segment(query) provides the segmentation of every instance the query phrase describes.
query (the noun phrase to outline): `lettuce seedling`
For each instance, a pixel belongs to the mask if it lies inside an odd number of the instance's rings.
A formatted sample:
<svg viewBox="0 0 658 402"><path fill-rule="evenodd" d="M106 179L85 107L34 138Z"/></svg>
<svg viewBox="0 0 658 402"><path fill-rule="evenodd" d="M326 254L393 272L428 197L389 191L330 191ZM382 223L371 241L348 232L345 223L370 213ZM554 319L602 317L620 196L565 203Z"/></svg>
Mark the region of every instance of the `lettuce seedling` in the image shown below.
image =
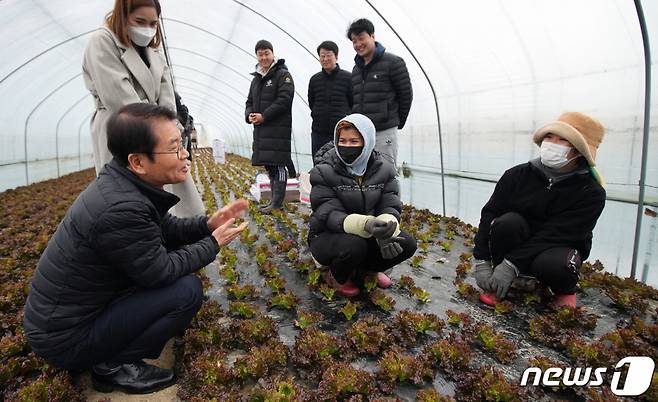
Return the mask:
<svg viewBox="0 0 658 402"><path fill-rule="evenodd" d="M220 269L220 273L223 275L226 280L227 284L231 285L237 283L238 277L238 273L233 268L226 266Z"/></svg>
<svg viewBox="0 0 658 402"><path fill-rule="evenodd" d="M298 318L294 322L295 326L303 330L304 329L315 324L319 322L324 318L321 312L314 312L308 311L301 309L297 309Z"/></svg>
<svg viewBox="0 0 658 402"><path fill-rule="evenodd" d="M285 278L281 277L274 277L266 280L266 284L271 290L273 294L278 294L285 290L284 286L285 286L286 282Z"/></svg>
<svg viewBox="0 0 658 402"><path fill-rule="evenodd" d="M444 371L454 377L459 373L463 372L468 370L470 362L475 355L468 341L454 333L451 333L448 338L440 340L423 348L423 355L433 357L435 365L442 368Z"/></svg>
<svg viewBox="0 0 658 402"><path fill-rule="evenodd" d="M333 300L334 295L336 291L334 288L324 283L320 286L319 290L323 295L325 300L329 301Z"/></svg>
<svg viewBox="0 0 658 402"><path fill-rule="evenodd" d="M243 302L231 302L229 305L229 312L234 315L239 317L246 318L252 318L256 316L258 309L255 305Z"/></svg>
<svg viewBox="0 0 658 402"><path fill-rule="evenodd" d="M375 380L372 374L366 371L355 368L349 364L344 362L338 362L329 364L326 370L322 373L321 380L318 386L317 393L317 400L328 401L350 401L365 400L362 398L368 398L375 392L376 388ZM361 396L361 398L356 397Z"/></svg>
<svg viewBox="0 0 658 402"><path fill-rule="evenodd" d="M241 286L235 283L234 284L226 288L229 298L236 300L252 299L256 293L255 287L252 285L247 285Z"/></svg>
<svg viewBox="0 0 658 402"><path fill-rule="evenodd" d="M280 341L277 339L270 340L265 344L261 346L255 346L250 349L248 354L235 361L233 368L236 377L241 379L252 378L256 379L264 377L286 366L288 358L288 348Z"/></svg>
<svg viewBox="0 0 658 402"><path fill-rule="evenodd" d="M310 367L318 364L322 366L326 363L333 357L338 355L340 351L340 346L338 338L313 327L302 330L296 338L293 350L293 362L303 367Z"/></svg>
<svg viewBox="0 0 658 402"><path fill-rule="evenodd" d="M514 361L517 356L517 345L513 342L504 338L501 334L495 333L493 328L486 324L481 324L477 330L476 341L481 344L486 351L493 353L498 361L504 364L508 364Z"/></svg>
<svg viewBox="0 0 658 402"><path fill-rule="evenodd" d="M343 307L340 311L345 317L348 321L351 320L356 313L357 311L357 305L353 303L349 300Z"/></svg>
<svg viewBox="0 0 658 402"><path fill-rule="evenodd" d="M288 310L290 310L297 304L298 300L297 296L290 290L285 293L274 294L268 302L268 308L270 309L278 307Z"/></svg>
<svg viewBox="0 0 658 402"><path fill-rule="evenodd" d="M394 339L388 327L380 320L370 315L356 321L345 333L346 340L357 354L364 354L373 356L377 355L392 344Z"/></svg>
<svg viewBox="0 0 658 402"><path fill-rule="evenodd" d="M376 305L380 308L385 311L391 311L396 303L394 299L383 292L377 289L369 293L370 300Z"/></svg>

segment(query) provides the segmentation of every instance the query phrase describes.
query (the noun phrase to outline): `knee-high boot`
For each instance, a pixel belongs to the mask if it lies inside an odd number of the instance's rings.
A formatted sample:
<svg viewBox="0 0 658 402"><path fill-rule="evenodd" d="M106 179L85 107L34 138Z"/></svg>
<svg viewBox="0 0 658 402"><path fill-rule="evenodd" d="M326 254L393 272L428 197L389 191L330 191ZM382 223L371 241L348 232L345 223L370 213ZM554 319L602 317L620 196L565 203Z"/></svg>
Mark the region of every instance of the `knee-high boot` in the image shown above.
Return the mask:
<svg viewBox="0 0 658 402"><path fill-rule="evenodd" d="M269 213L273 210L279 210L283 208L283 204L286 192L286 181L273 181L272 186L272 199L271 204L262 210L263 213Z"/></svg>
<svg viewBox="0 0 658 402"><path fill-rule="evenodd" d="M270 181L270 185L271 195L270 199L266 204L262 204L258 206L262 213L262 211L271 206L273 198L274 192L273 188L274 186L275 180L274 176L271 171L268 170L268 176Z"/></svg>

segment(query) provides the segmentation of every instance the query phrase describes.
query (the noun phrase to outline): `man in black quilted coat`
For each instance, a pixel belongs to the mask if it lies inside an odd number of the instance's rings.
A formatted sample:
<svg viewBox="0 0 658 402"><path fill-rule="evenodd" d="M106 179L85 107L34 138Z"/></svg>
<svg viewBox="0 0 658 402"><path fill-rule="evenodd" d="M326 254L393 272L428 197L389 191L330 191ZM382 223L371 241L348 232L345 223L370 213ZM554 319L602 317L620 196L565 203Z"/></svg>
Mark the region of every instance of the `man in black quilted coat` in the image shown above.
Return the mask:
<svg viewBox="0 0 658 402"><path fill-rule="evenodd" d="M313 157L323 145L333 140L334 129L338 121L350 113L353 104L351 75L348 71L341 69L337 63L338 47L334 41L324 41L318 46L317 51L321 64L322 70L311 77L308 88L308 100L312 118L312 145L311 156Z"/></svg>
<svg viewBox="0 0 658 402"><path fill-rule="evenodd" d="M374 123L376 130L376 150L382 154L387 155L395 165L397 160L398 144L398 131L404 127L412 104L413 94L411 83L406 65L402 58L387 51L383 45L375 40L374 25L365 18L354 21L347 30L347 38L352 41L353 47L357 54L355 58L355 65L352 71L353 103L352 112L364 114Z"/></svg>
<svg viewBox="0 0 658 402"><path fill-rule="evenodd" d="M116 389L129 393L148 393L173 383L173 371L143 363L142 358L157 358L168 340L184 331L202 304L203 290L199 279L193 273L213 261L220 248L238 236L245 226L233 227L234 220L249 206L243 199L223 208L209 218L202 216L180 219L166 212L179 201L178 197L163 190L163 185L183 182L189 173L188 151L183 147L180 130L175 125L176 113L167 108L145 103L127 104L108 120L108 147L114 157L100 172L98 177L82 192L67 212L41 257L32 280L24 312L24 330L33 351L54 365L69 369L92 369L92 384L98 391L109 392Z"/></svg>
<svg viewBox="0 0 658 402"><path fill-rule="evenodd" d="M273 210L282 208L286 190L287 174L286 166L292 164L290 155L291 149L292 105L294 94L294 83L291 75L286 67L284 59L275 60L272 44L266 40L259 40L255 47L256 56L258 60L247 98L245 110L245 119L248 124L253 124L253 142L252 165L257 166L263 166L268 170L272 192L271 203L263 207L263 212L268 213Z"/></svg>

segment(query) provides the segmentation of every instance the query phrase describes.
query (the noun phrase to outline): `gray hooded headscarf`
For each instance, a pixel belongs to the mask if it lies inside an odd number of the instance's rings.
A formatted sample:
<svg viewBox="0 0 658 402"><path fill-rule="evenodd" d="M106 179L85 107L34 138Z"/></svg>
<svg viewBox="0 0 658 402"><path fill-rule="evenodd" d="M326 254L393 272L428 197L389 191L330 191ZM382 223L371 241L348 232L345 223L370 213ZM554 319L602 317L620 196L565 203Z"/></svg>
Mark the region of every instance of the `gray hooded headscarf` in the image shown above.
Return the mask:
<svg viewBox="0 0 658 402"><path fill-rule="evenodd" d="M376 136L376 132L375 127L371 120L366 116L362 114L354 113L356 114L350 114L339 121L336 126L336 128L341 121L347 121L353 124L360 133L364 140L364 146L361 154L355 159L353 163L349 164L344 161L338 151L338 134L335 127L334 132L334 143L336 147L336 153L339 159L346 165L348 172L356 176L361 176L365 173L369 159L375 146Z"/></svg>

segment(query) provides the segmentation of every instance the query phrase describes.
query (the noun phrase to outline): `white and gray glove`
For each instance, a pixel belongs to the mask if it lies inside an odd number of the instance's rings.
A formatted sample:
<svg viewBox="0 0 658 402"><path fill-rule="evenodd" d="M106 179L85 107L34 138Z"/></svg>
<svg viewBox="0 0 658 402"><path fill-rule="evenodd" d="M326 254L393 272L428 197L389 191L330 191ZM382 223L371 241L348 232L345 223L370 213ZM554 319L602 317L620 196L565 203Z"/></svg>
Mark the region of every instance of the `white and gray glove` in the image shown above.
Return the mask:
<svg viewBox="0 0 658 402"><path fill-rule="evenodd" d="M505 298L513 281L518 275L518 270L515 265L506 259L505 259L495 267L494 272L489 281L489 286L492 292L495 292L497 300L501 300Z"/></svg>
<svg viewBox="0 0 658 402"><path fill-rule="evenodd" d="M491 260L475 260L474 269L472 275L475 279L478 286L483 290L487 292L492 292L489 281L494 272Z"/></svg>
<svg viewBox="0 0 658 402"><path fill-rule="evenodd" d="M401 237L389 237L388 239L378 240L377 241L379 245L381 254L384 259L392 259L398 257L403 251L403 249L399 242L404 239Z"/></svg>
<svg viewBox="0 0 658 402"><path fill-rule="evenodd" d="M391 221L386 221L375 218L369 218L364 225L364 230L369 233L377 239L382 240L392 237L395 232L397 228L397 222Z"/></svg>

